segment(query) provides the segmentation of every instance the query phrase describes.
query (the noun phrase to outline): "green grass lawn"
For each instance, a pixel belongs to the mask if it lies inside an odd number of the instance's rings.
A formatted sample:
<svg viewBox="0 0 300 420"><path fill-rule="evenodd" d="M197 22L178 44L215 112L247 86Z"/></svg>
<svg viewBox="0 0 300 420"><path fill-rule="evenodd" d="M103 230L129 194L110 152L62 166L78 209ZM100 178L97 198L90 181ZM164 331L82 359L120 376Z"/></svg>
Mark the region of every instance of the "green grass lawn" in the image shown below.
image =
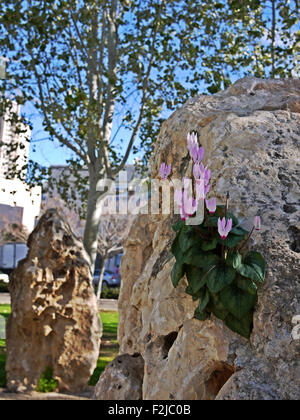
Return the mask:
<svg viewBox="0 0 300 420"><path fill-rule="evenodd" d="M101 374L104 370L107 364L114 359L118 355L119 351L119 347L117 339L117 332L118 326L119 316L117 312L101 312L100 315L102 320L103 326L103 334L101 343L99 359L98 358L97 366L90 380L89 385L95 386Z"/></svg>
<svg viewBox="0 0 300 420"><path fill-rule="evenodd" d="M119 349L117 338L118 318L118 312L101 312L100 315L102 320L103 326L103 333L101 345L100 353L96 368L90 380L89 384L93 386L97 383L99 378L101 374L104 370L107 364L112 360L118 355ZM5 370L5 363L6 355L5 340L0 339L0 387L5 387L6 383ZM10 305L0 305L0 315L8 319L10 312Z"/></svg>

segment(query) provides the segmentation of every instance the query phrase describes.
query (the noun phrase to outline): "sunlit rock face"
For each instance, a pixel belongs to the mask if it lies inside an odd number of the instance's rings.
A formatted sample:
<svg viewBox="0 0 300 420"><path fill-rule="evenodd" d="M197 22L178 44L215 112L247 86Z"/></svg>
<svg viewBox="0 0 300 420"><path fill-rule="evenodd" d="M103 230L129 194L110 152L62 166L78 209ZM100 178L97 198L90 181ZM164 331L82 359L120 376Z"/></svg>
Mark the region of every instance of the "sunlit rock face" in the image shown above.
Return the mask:
<svg viewBox="0 0 300 420"><path fill-rule="evenodd" d="M28 243L29 250L26 258L21 261L11 277L10 290L12 305L12 313L7 326L7 385L9 390L21 392L35 389L41 376L47 368L52 370L53 378L58 381L59 391L78 392L85 388L96 366L99 350L102 328L98 312L97 300L93 290L91 275L87 256L80 241L74 236L68 224L60 216L57 211L52 209L46 212L29 238Z"/></svg>
<svg viewBox="0 0 300 420"><path fill-rule="evenodd" d="M109 363L105 370L104 374L102 374L95 388L93 399L96 400L142 400L142 388L144 372L144 362L142 356L138 354L131 355L127 354L119 356Z"/></svg>
<svg viewBox="0 0 300 420"><path fill-rule="evenodd" d="M186 141L187 133L195 129L206 152L203 163L212 169L212 184L210 196L216 196L219 204L224 203L226 192L230 193L230 208L243 222L243 227L250 228L255 215L261 214L262 230L254 235L249 245L264 255L268 265L265 284L259 287L259 294L254 316L254 326L250 341L234 333L215 317L203 322L192 318L196 304L185 292L186 280L182 279L177 289L172 288L170 273L175 260L170 258L170 249L174 234L170 226L177 219L172 215L138 216L133 226L126 245L121 269L123 281L120 300L120 325L119 334L121 353L142 354L145 364L143 386L143 399L214 399L225 400L266 399L300 399L300 340L292 337L294 316L300 315L300 191L299 184L300 166L300 80L263 80L251 78L240 80L225 91L212 96L200 95L190 100L173 114L162 126L156 145L152 162L152 178L157 178L161 162L172 163L172 177L179 178L192 175Z"/></svg>

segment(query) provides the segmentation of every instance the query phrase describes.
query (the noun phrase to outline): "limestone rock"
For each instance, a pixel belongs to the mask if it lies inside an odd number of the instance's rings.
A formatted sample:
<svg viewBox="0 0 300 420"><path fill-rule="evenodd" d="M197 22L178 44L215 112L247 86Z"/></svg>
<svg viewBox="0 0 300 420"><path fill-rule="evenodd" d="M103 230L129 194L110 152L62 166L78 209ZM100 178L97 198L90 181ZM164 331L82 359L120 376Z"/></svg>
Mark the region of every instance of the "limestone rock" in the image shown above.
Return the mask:
<svg viewBox="0 0 300 420"><path fill-rule="evenodd" d="M174 234L171 229L174 215L142 215L137 217L126 245L121 267L123 281L120 300L120 344L122 352L140 352L145 362L145 374L143 388L143 399L272 399L300 399L300 341L292 338L293 317L300 314L300 190L299 185L300 163L300 80L266 80L247 78L238 81L228 89L213 96L201 95L190 100L173 114L162 126L155 148L152 164L152 178L157 178L161 162L172 163L172 177L180 179L192 174L186 143L187 132L198 130L200 142L205 150L204 164L209 166L212 172L211 196L216 196L220 204L224 202L226 191L230 192L230 207L248 229L252 226L254 215L261 214L262 230L253 236L251 245L266 257L268 266L265 284L259 287L259 294L254 316L254 327L250 341L234 333L215 317L203 322L193 319L195 304L185 292L186 282L183 278L176 290L171 285L170 272L175 261L171 258L170 249Z"/></svg>
<svg viewBox="0 0 300 420"><path fill-rule="evenodd" d="M133 224L131 231L131 234L126 243L125 252L121 262L123 275L126 279L126 283L125 287L121 287L119 300L118 304L119 308L119 313L122 312L122 322L119 326L118 331L118 340L121 344L120 353L132 353L138 352L136 343L140 333L141 327L140 317L134 305L128 305L133 287L137 281L144 267L145 262L148 259L152 252L152 237L153 233L149 229L147 216L141 216L137 225ZM126 327L130 325L130 330ZM133 350L133 343L135 347Z"/></svg>
<svg viewBox="0 0 300 420"><path fill-rule="evenodd" d="M94 396L94 400L142 400L142 388L144 372L144 362L142 357L138 354L131 355L127 354L119 356L109 363L96 386Z"/></svg>
<svg viewBox="0 0 300 420"><path fill-rule="evenodd" d="M19 262L18 266L11 276L10 289L12 308L12 313L7 325L7 386L9 390L20 392L35 390L41 376L47 368L52 368L53 376L58 382L58 391L78 392L86 387L96 365L98 356L102 329L87 256L80 241L74 236L69 226L60 216L57 211L52 209L43 215L28 241L29 250L26 258Z"/></svg>

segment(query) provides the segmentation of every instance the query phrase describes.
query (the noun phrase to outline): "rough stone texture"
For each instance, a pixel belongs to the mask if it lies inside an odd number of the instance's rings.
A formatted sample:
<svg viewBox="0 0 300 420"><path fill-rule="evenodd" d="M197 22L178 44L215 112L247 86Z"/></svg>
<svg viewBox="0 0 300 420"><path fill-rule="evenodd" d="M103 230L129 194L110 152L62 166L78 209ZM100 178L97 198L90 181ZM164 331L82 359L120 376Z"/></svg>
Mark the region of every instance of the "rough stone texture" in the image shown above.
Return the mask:
<svg viewBox="0 0 300 420"><path fill-rule="evenodd" d="M47 367L53 368L53 377L59 382L58 391L78 392L85 388L97 362L101 336L101 323L98 313L97 301L92 286L92 279L88 263L88 258L81 243L72 233L69 226L60 216L56 210L48 210L42 218L28 240L29 251L26 258L20 262L11 277L10 287L12 310L7 326L7 388L12 391L22 392L34 390L41 376Z"/></svg>
<svg viewBox="0 0 300 420"><path fill-rule="evenodd" d="M249 228L256 214L262 215L262 230L254 236L251 244L266 257L268 268L265 284L259 288L259 296L254 318L254 330L249 341L232 332L219 320L214 317L204 322L192 319L195 304L185 292L186 280L182 280L175 291L171 285L170 272L175 260L170 258L170 246L174 237L171 226L175 216L138 216L126 245L121 268L123 282L119 304L120 316L120 340L121 352L140 353L145 361L143 399L214 399L225 400L264 399L300 399L300 342L291 338L293 316L300 314L300 207L299 168L300 156L300 80L262 80L253 78L240 80L225 91L212 96L199 96L190 100L164 123L156 144L152 165L152 178L157 178L161 162L173 163L173 178L191 175L191 167L186 146L187 133L192 130L198 130L200 142L206 150L204 162L212 169L212 192L222 204L227 190L231 197L230 207L243 222L244 227Z"/></svg>
<svg viewBox="0 0 300 420"><path fill-rule="evenodd" d="M78 395L74 395L61 393L53 393L55 392L47 393L41 393L32 391L28 393L16 393L8 392L7 389L0 389L0 401L9 400L26 400L47 400L45 401L54 400L92 400L93 390L88 390L83 393Z"/></svg>
<svg viewBox="0 0 300 420"><path fill-rule="evenodd" d="M94 396L94 400L142 400L142 388L144 372L144 362L142 357L138 354L131 355L127 354L116 357L111 363L109 363L96 386Z"/></svg>

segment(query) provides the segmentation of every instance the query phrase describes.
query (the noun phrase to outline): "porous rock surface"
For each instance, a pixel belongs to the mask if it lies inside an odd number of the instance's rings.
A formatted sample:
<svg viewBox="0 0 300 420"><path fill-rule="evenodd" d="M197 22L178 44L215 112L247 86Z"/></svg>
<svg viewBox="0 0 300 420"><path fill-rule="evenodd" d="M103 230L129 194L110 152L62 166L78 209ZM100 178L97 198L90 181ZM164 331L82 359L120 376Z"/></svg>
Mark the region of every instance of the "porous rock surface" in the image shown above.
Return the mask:
<svg viewBox="0 0 300 420"><path fill-rule="evenodd" d="M6 365L8 390L16 392L24 392L35 390L41 376L47 368L52 370L54 379L58 380L58 391L79 392L86 388L90 377L95 369L99 352L102 328L98 312L97 300L93 290L92 279L87 256L80 241L74 236L70 228L57 211L52 209L47 211L41 218L28 241L29 250L25 259L19 262L18 266L11 276L10 287L12 312L7 325L7 360Z"/></svg>
<svg viewBox="0 0 300 420"><path fill-rule="evenodd" d="M190 100L173 114L162 126L156 145L152 165L152 178L157 178L162 161L172 165L172 178L180 178L191 175L191 167L186 144L187 133L195 129L199 134L199 139L206 152L204 162L212 171L212 184L210 196L216 196L219 204L224 203L226 192L230 193L230 209L242 220L245 228L251 228L254 216L260 213L262 220L262 230L254 235L250 245L263 254L268 264L265 284L259 287L258 300L254 316L254 328L249 341L227 329L223 322L214 317L203 322L192 318L196 304L185 292L186 280L182 279L177 289L172 288L170 274L174 261L169 253L174 234L170 226L179 216L167 215L139 215L134 223L126 245L121 267L122 285L119 304L120 318L119 338L121 353L141 353L145 363L143 386L143 399L255 400L300 399L300 342L292 337L294 315L300 315L300 192L299 183L300 167L300 80L265 80L248 78L240 80L223 92L210 96L200 95Z"/></svg>
<svg viewBox="0 0 300 420"><path fill-rule="evenodd" d="M138 354L131 355L127 354L119 356L109 363L105 370L104 374L102 374L95 388L94 396L94 400L142 400L142 390L144 371L144 362L142 357Z"/></svg>

